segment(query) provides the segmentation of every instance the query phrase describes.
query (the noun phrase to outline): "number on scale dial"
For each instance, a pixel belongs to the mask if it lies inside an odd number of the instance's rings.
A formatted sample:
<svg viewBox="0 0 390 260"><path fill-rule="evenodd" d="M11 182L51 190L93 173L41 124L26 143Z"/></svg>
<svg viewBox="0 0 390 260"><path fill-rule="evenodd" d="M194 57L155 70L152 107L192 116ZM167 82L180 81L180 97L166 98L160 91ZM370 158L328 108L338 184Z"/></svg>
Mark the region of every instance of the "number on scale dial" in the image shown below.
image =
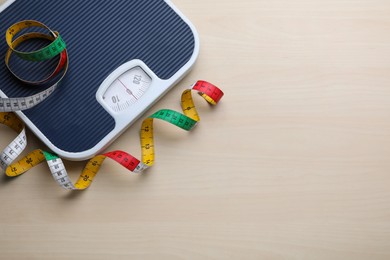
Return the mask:
<svg viewBox="0 0 390 260"><path fill-rule="evenodd" d="M137 66L127 71L120 76L110 85L106 91L103 96L104 101L113 111L118 112L125 110L138 101L147 90L151 84L151 79L141 67Z"/></svg>

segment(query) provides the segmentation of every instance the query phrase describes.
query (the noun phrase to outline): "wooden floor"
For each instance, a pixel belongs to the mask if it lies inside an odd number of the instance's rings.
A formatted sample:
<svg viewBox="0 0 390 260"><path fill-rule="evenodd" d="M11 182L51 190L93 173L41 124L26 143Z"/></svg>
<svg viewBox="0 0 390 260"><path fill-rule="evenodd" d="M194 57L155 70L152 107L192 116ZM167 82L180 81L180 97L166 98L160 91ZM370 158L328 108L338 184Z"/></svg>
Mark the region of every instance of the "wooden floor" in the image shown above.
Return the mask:
<svg viewBox="0 0 390 260"><path fill-rule="evenodd" d="M225 90L225 96L218 107L211 108L196 98L202 121L192 133L186 133L160 121L155 124L157 164L142 176L129 174L125 169L110 161L106 162L90 189L84 192L68 192L57 186L44 163L15 180L0 176L0 259L269 259L370 259L390 259L390 1L380 0L244 0L239 1L173 0L174 4L192 21L198 30L201 42L200 56L193 71L147 113L163 108L179 109L180 93L198 79L206 79ZM111 146L109 150L122 149L139 156L139 121ZM86 162L65 162L71 177L76 180ZM16 135L10 130L0 126L0 147L5 147ZM29 149L43 147L41 143L29 132ZM2 20L2 29L9 25Z"/></svg>

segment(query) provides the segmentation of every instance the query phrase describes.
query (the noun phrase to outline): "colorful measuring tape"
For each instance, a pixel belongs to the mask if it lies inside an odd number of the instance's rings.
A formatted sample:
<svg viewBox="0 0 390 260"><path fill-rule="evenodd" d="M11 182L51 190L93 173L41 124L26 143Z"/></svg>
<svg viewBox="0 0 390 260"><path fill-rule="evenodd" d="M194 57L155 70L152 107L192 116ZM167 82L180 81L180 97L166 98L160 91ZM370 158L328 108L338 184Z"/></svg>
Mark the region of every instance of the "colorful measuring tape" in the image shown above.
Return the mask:
<svg viewBox="0 0 390 260"><path fill-rule="evenodd" d="M8 69L17 79L26 84L33 85L43 85L53 83L50 87L34 95L26 97L6 98L0 98L0 112L9 112L29 109L46 99L56 89L67 72L68 66L68 57L65 43L58 32L53 31L45 25L39 22L31 20L27 20L13 24L6 32L6 41L9 47L5 57L5 64ZM51 74L47 77L41 80L36 81L26 80L16 74L10 67L10 58L13 53L20 58L25 60L37 62L51 59L59 55L59 59L57 65ZM22 43L32 39L44 39L52 42L47 46L34 52L22 52L15 49ZM36 27L47 30L48 34L37 32L28 32L20 35L14 41L14 37L21 33L24 30ZM62 71L62 74L59 78L57 77Z"/></svg>
<svg viewBox="0 0 390 260"><path fill-rule="evenodd" d="M112 159L131 171L139 174L154 164L155 157L154 148L153 123L154 119L163 120L189 132L200 121L192 96L192 91L197 91L210 105L216 105L225 94L219 88L205 81L198 81L193 86L182 93L181 100L182 113L167 109L160 110L145 119L142 124L140 133L141 149L141 160L123 151L114 151L95 156L89 161L75 184L70 180L62 160L56 154L41 150L35 150L27 155L17 162L13 163L26 147L27 143L24 123L12 112L30 108L41 102L55 90L66 73L68 66L68 57L65 43L58 32L53 31L43 24L36 21L21 21L13 25L8 29L6 39L9 46L5 61L8 68L14 76L23 82L34 85L46 84L53 80L57 80L51 87L33 96L17 98L0 98L0 122L16 131L19 135L0 153L0 168L10 177L19 176L38 164L46 160L56 182L62 187L69 190L83 190L90 186L105 158ZM15 74L9 66L9 60L12 53L16 54L19 58L31 61L41 61L54 58L59 55L59 60L55 69L47 78L35 82L24 80ZM51 42L48 46L33 52L21 52L15 49L22 42L35 38L45 39ZM46 35L36 32L23 34L13 41L14 36L21 31L31 27L40 27L45 29L50 33ZM62 76L57 79L60 72Z"/></svg>

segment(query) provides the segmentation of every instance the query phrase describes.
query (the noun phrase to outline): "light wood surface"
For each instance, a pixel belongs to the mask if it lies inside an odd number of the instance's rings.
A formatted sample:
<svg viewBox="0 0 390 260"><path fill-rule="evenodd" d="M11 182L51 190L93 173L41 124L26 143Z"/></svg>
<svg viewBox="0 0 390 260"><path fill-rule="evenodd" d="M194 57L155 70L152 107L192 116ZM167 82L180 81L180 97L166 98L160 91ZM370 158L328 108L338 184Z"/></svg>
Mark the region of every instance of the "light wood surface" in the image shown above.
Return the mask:
<svg viewBox="0 0 390 260"><path fill-rule="evenodd" d="M179 109L179 96L183 89L198 79L204 79L221 86L226 95L219 106L211 109L197 99L202 121L192 133L185 133L163 123L156 122L157 164L142 176L132 175L113 162L106 162L90 189L84 192L71 193L58 188L44 164L16 179L0 178L0 259L355 259L390 259L390 2L383 0L274 0L209 1L174 0L176 4L197 27L201 41L201 52L194 70L148 112L163 108ZM113 144L109 149L121 149L139 155L139 121ZM73 180L77 178L86 162L66 162ZM0 147L4 147L16 136L11 130L1 127ZM36 138L29 134L30 149L43 146Z"/></svg>

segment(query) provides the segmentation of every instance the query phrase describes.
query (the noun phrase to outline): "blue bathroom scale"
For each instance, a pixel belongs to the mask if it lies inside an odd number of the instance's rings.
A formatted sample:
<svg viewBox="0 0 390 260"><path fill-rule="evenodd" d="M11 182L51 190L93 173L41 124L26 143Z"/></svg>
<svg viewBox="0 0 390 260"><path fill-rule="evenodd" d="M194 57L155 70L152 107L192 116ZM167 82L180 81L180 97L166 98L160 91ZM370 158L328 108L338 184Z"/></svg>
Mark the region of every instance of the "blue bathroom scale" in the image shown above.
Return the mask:
<svg viewBox="0 0 390 260"><path fill-rule="evenodd" d="M73 0L17 0L7 2L0 7L0 35L4 35L8 27L21 20L36 20L59 32L66 43L69 56L69 71L58 89L43 102L28 110L16 112L31 130L54 152L65 159L74 160L85 160L97 154L103 150L160 98L188 72L194 64L199 52L199 43L197 34L193 26L169 0L115 0L111 1ZM11 76L4 63L0 67L0 96L4 98L30 96L43 90L25 85ZM0 55L5 55L8 48L4 39L0 41ZM34 77L35 70L27 71L25 76Z"/></svg>

